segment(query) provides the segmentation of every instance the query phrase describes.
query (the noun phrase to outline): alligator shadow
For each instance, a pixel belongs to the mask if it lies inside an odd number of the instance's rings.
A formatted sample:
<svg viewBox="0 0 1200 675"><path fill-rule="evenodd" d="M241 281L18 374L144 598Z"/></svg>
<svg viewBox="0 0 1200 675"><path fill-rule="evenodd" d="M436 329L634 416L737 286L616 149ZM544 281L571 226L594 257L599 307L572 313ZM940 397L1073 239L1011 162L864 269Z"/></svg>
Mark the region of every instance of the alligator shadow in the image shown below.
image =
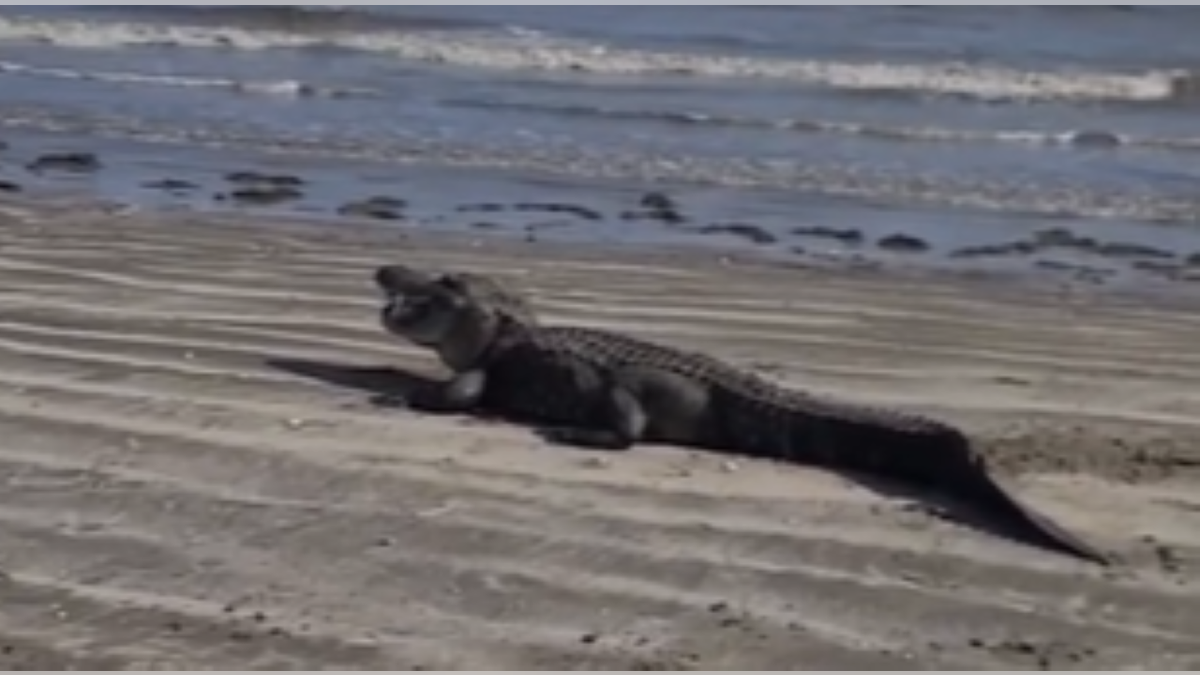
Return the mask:
<svg viewBox="0 0 1200 675"><path fill-rule="evenodd" d="M296 376L334 386L367 394L372 405L382 408L405 408L404 402L415 389L437 384L438 380L415 372L392 366L362 366L289 358L267 358L264 363L270 368ZM990 516L957 499L890 480L843 470L824 468L887 499L905 502L908 508L956 525L980 531L1022 544L1030 544L1021 528ZM574 446L554 441L554 434L542 434L547 441L569 448ZM526 421L508 420L513 423L528 426L539 432L545 431ZM738 454L716 450L716 454ZM810 465L797 463L807 468L814 468Z"/></svg>
<svg viewBox="0 0 1200 675"><path fill-rule="evenodd" d="M281 372L345 389L368 394L370 403L378 407L387 408L403 407L403 403L415 390L437 383L433 378L403 369L389 366L361 366L291 358L267 358L264 362L268 367Z"/></svg>
<svg viewBox="0 0 1200 675"><path fill-rule="evenodd" d="M997 517L959 498L946 496L935 491L903 484L899 481L850 471L833 469L832 472L861 487L886 499L903 502L906 510L920 513L953 525L964 527L1028 546L1030 542L1025 530L1006 519Z"/></svg>

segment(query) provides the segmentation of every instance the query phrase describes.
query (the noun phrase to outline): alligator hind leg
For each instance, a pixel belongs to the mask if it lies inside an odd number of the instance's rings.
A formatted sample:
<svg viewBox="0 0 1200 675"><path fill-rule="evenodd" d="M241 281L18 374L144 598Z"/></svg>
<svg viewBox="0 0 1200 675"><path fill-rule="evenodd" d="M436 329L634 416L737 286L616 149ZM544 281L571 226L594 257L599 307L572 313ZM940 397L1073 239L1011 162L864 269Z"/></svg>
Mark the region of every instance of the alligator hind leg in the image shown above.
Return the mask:
<svg viewBox="0 0 1200 675"><path fill-rule="evenodd" d="M554 443L589 449L619 451L630 449L643 435L647 425L647 416L639 401L627 388L618 385L605 387L600 391L595 392L596 399L587 423L574 426L542 429L540 433L547 440Z"/></svg>

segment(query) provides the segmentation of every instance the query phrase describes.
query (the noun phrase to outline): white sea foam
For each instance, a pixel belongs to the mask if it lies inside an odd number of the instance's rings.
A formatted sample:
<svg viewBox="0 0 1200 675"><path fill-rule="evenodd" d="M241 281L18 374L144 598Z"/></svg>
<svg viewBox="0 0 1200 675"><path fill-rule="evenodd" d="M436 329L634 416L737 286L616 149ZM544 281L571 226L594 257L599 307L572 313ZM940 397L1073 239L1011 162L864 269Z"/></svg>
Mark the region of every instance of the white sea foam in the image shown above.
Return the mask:
<svg viewBox="0 0 1200 675"><path fill-rule="evenodd" d="M1096 71L1060 72L1022 70L955 63L911 64L874 62L867 63L709 55L615 48L596 43L508 33L502 34L461 31L423 32L355 32L291 33L279 30L210 26L173 26L134 22L104 23L0 17L0 42L31 41L71 48L116 48L151 45L248 50L326 47L361 51L425 62L496 70L536 70L552 72L583 72L612 75L769 79L804 85L868 91L900 91L967 96L985 99L1046 100L1111 100L1144 101L1167 100L1197 93L1197 78L1184 71L1152 70L1139 73Z"/></svg>

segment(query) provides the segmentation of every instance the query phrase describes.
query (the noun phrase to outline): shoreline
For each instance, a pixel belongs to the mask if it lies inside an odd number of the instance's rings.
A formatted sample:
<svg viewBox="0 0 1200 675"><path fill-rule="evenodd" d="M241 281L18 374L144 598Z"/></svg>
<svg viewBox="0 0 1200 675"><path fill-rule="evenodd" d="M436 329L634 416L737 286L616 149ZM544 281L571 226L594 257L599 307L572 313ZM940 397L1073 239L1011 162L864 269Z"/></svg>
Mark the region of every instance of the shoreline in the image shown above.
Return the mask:
<svg viewBox="0 0 1200 675"><path fill-rule="evenodd" d="M325 222L424 230L436 235L493 236L603 249L614 244L694 252L798 267L872 269L905 273L914 270L1014 280L1026 278L1067 287L1189 295L1200 285L1200 234L1181 224L1128 223L1101 218L1069 224L1049 216L999 216L964 208L925 213L917 203L893 213L883 208L851 210L862 222L831 221L843 206L830 197L809 204L803 194L694 184L636 186L630 182L525 173L509 175L499 170L448 164L423 166L381 161L341 162L287 153L257 154L210 146L157 146L129 141L76 139L70 135L24 134L10 135L0 179L14 189L0 195L78 190L141 208L182 210L221 215L255 214L267 219L317 219Z"/></svg>
<svg viewBox="0 0 1200 675"><path fill-rule="evenodd" d="M138 209L85 197L0 196L0 416L8 443L0 451L0 601L11 609L0 621L0 666L46 669L682 669L1188 669L1200 663L1198 565L1200 362L1191 356L1197 326L1191 296L1143 299L1111 289L1064 294L934 273L803 269L682 252L584 248L374 225L331 227L310 219ZM660 447L602 456L547 447L525 428L470 420L434 418L373 406L370 397L395 384L393 367L435 376L430 358L382 334L369 277L373 265L412 256L429 265L486 270L530 293L547 320L604 326L711 353L813 392L929 413L964 427L1029 503L1123 560L1109 573L934 517L908 497L885 495L828 472Z"/></svg>
<svg viewBox="0 0 1200 675"><path fill-rule="evenodd" d="M1002 299L1030 299L1029 293L1045 296L1051 304L1067 302L1134 305L1148 303L1156 307L1191 311L1200 306L1200 286L1189 281L1144 279L1139 282L1101 284L1092 279L1062 278L1032 270L959 268L926 264L900 259L886 264L849 259L787 259L763 250L669 241L639 242L537 238L515 231L488 229L431 229L428 224L388 218L381 219L333 213L226 207L197 208L186 203L168 206L144 204L111 198L86 188L44 188L0 195L0 209L30 213L57 202L102 213L142 215L161 222L164 227L192 227L196 221L240 232L248 227L299 233L319 239L359 245L401 243L426 249L448 246L469 250L491 249L505 256L535 259L549 254L600 263L614 256L642 264L693 265L712 270L733 270L765 275L776 281L780 275L870 283L915 283L915 292L922 292L921 285L961 286L974 293Z"/></svg>

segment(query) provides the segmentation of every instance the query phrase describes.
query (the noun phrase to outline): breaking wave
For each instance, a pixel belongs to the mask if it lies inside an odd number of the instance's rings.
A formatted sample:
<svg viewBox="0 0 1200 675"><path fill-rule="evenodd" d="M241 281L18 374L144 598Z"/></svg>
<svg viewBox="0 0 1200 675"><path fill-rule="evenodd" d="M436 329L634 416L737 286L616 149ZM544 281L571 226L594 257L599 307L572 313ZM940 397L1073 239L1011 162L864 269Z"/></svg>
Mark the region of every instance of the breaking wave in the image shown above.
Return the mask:
<svg viewBox="0 0 1200 675"><path fill-rule="evenodd" d="M461 99L442 101L447 105L472 109L512 110L527 113L623 121L655 122L680 126L737 128L819 134L833 134L902 142L994 143L1085 148L1089 149L1126 147L1181 151L1200 151L1200 136L1188 138L1168 137L1155 138L1134 136L1100 129L1086 129L1059 131L1021 130L977 130L934 127L900 126L814 119L770 119L685 111L610 108L581 104L536 103L497 99Z"/></svg>
<svg viewBox="0 0 1200 675"><path fill-rule="evenodd" d="M951 95L990 100L1171 101L1200 94L1200 76L1182 70L1150 70L1136 74L1100 70L1068 72L1025 70L958 63L867 63L704 54L629 49L570 39L557 39L529 33L462 31L403 32L398 30L305 32L276 29L127 22L98 22L0 17L0 42L48 43L67 48L110 49L145 46L250 50L328 48L359 51L421 62L508 71L532 71L579 75L690 77L757 79L845 90Z"/></svg>
<svg viewBox="0 0 1200 675"><path fill-rule="evenodd" d="M381 95L377 91L365 88L325 87L294 80L279 80L247 81L223 78L149 74L125 72L83 71L65 68L34 66L12 62L0 61L0 74L6 73L53 79L101 82L116 84L224 90L235 93L295 97L349 98L373 98Z"/></svg>

